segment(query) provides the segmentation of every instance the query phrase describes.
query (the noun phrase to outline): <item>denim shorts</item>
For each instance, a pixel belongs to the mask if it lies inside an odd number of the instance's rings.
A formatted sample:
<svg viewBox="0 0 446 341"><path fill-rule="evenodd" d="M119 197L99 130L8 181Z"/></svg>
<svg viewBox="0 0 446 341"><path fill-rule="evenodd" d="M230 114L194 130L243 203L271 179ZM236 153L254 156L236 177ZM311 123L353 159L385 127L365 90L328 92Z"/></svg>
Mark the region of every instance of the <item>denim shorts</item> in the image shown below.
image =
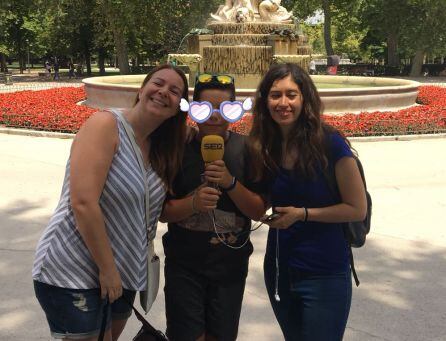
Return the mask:
<svg viewBox="0 0 446 341"><path fill-rule="evenodd" d="M99 335L102 324L104 312L107 316L106 329L110 328L112 320L121 320L128 319L132 312L132 308L130 304L133 304L135 298L136 292L131 290L123 289L123 295L111 304L100 297L100 289L73 289L57 287L40 282L34 280L34 288L36 296L41 306L45 313L50 328L51 334L54 338L68 338L77 339L86 338Z"/></svg>

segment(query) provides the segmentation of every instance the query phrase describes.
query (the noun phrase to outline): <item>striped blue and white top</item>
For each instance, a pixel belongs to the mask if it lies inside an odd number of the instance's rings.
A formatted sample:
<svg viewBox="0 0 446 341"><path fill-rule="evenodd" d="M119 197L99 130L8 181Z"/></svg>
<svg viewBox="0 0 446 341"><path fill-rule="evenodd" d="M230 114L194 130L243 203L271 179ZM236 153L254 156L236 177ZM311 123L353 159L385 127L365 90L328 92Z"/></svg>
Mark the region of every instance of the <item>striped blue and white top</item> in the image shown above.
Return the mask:
<svg viewBox="0 0 446 341"><path fill-rule="evenodd" d="M148 179L150 199L150 210L149 225L145 221L145 197L143 175L130 141L121 122L117 119L119 135L119 144L118 149L114 156L100 199L100 205L116 264L121 276L123 287L130 290L141 290L145 289L147 278L147 225L152 229L156 229L158 219L161 213L162 205L166 195L166 187L154 170L149 165L145 175ZM60 201L48 225L38 243L32 273L33 279L41 282L60 287L77 289L99 288L98 269L76 227L76 223L70 202L70 160L68 160Z"/></svg>

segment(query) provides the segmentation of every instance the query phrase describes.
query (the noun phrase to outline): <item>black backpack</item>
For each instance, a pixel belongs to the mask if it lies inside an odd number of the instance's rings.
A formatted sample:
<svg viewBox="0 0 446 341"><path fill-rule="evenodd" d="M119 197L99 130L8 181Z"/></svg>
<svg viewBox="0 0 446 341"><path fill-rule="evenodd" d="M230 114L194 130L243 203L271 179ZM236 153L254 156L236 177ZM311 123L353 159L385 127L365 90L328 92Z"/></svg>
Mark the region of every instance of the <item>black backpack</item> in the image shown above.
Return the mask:
<svg viewBox="0 0 446 341"><path fill-rule="evenodd" d="M367 191L367 187L364 172L363 167L358 157L354 156L356 162L365 188L367 205L367 210L365 218L363 221L346 223L346 226L344 227L344 231L346 238L352 248L353 247L358 248L363 246L366 240L366 236L370 230L371 219L372 209L372 201L370 193Z"/></svg>
<svg viewBox="0 0 446 341"><path fill-rule="evenodd" d="M367 210L365 219L362 221L344 223L344 235L350 246L350 260L352 272L355 280L356 286L359 286L360 282L355 269L353 256L352 247L357 248L361 247L365 244L366 236L370 230L372 207L372 201L370 193L368 192L364 173L363 167L358 157L354 155L354 158L356 162L365 188L367 204ZM337 185L333 161L329 163L329 174L324 172L324 174L327 179L331 192L338 197L340 197L339 190Z"/></svg>

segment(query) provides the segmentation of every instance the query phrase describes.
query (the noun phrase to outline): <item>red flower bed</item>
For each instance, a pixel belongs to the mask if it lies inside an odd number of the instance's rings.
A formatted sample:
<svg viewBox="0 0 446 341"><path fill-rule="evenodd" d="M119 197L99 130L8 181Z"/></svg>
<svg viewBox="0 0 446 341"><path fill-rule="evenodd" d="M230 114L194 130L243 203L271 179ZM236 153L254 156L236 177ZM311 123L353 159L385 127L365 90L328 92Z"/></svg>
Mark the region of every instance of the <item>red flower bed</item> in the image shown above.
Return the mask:
<svg viewBox="0 0 446 341"><path fill-rule="evenodd" d="M340 116L336 116L322 115L325 121L342 131L348 136L392 135L419 134L446 132L446 88L431 86L421 86L417 101L420 105L394 112L366 112L358 114L347 114Z"/></svg>
<svg viewBox="0 0 446 341"><path fill-rule="evenodd" d="M75 104L85 98L84 88L58 88L49 90L33 91L23 91L14 93L0 94L0 123L10 127L14 127L65 132L77 132L82 124L95 110L84 106L79 106ZM431 86L421 86L417 101L420 105L395 112L368 112L357 114L348 114L336 116L323 115L324 120L342 131L348 136L390 135L435 133L446 132L446 88ZM249 114L230 126L231 130L244 134L248 134L252 123L252 118Z"/></svg>
<svg viewBox="0 0 446 341"><path fill-rule="evenodd" d="M85 99L85 92L83 88L75 87L68 87L64 88L59 88L35 91L21 91L13 93L8 93L0 94L0 122L9 127L14 127L63 132L77 132L81 126L90 115L96 111L85 106L79 106L76 103Z"/></svg>

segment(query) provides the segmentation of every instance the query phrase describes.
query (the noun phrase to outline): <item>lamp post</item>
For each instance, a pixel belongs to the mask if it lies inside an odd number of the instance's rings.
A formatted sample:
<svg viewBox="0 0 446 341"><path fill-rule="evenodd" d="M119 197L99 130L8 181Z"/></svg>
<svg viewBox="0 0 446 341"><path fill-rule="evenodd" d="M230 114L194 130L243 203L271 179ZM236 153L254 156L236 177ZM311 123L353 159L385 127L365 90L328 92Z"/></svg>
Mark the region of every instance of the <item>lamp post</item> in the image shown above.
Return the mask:
<svg viewBox="0 0 446 341"><path fill-rule="evenodd" d="M29 41L30 40L26 39L27 47L27 61L28 73L30 73L30 54Z"/></svg>

